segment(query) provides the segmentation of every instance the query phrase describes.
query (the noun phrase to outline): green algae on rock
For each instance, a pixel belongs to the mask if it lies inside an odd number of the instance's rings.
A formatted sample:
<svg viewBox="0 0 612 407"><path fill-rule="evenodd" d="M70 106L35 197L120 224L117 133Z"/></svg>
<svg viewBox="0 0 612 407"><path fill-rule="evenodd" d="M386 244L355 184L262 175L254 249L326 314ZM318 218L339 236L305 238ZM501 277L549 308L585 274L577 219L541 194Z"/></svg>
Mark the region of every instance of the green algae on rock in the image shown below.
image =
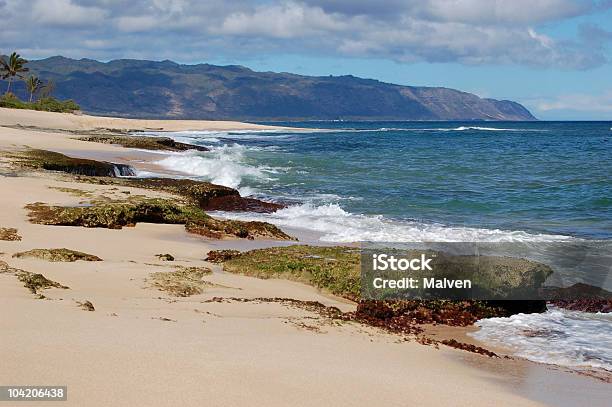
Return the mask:
<svg viewBox="0 0 612 407"><path fill-rule="evenodd" d="M297 240L288 235L276 226L266 222L254 221L220 220L210 217L195 222L191 221L185 224L185 229L190 233L196 234L211 238L218 239L228 236L233 236L241 238L253 239L257 238L281 240Z"/></svg>
<svg viewBox="0 0 612 407"><path fill-rule="evenodd" d="M159 178L105 178L95 179L79 177L77 181L96 183L104 185L116 185L160 191L178 195L205 210L242 211L269 213L285 207L281 204L263 201L254 198L244 197L235 189L203 181L197 181L189 179Z"/></svg>
<svg viewBox="0 0 612 407"><path fill-rule="evenodd" d="M411 324L437 323L464 326L473 324L476 320L489 317L506 316L522 312L543 312L546 308L545 301L495 301L423 300L365 300L360 298L361 288L360 249L349 247L322 247L299 245L260 249L234 254L228 254L227 259L222 260L222 254L212 253L212 259L219 258L225 271L262 278L283 278L303 282L345 298L359 303L354 318L365 323L398 332L409 331ZM521 282L522 278L509 276L507 281ZM523 266L513 272L521 274L524 270ZM506 259L501 259L502 263L507 264ZM512 274L512 268L505 271ZM541 271L536 267L535 272ZM489 260L494 263L495 258Z"/></svg>
<svg viewBox="0 0 612 407"><path fill-rule="evenodd" d="M6 228L0 227L0 240L9 241L21 241L22 237L18 234L18 230L14 228Z"/></svg>
<svg viewBox="0 0 612 407"><path fill-rule="evenodd" d="M31 223L50 225L96 227L115 229L120 229L124 226L133 226L139 222L171 224L184 224L188 232L214 238L221 238L229 236L244 238L267 238L288 240L292 238L273 225L262 222L249 222L229 220L217 220L206 214L201 208L191 205L182 205L167 199L133 197L127 200L117 201L93 202L91 206L66 207L58 206L50 206L43 203L37 203L26 205Z"/></svg>
<svg viewBox="0 0 612 407"><path fill-rule="evenodd" d="M25 167L55 171L59 171L77 175L98 176L114 177L121 176L134 176L135 172L133 168L128 165L88 159L75 158L67 156L63 154L51 151L35 149L30 149L17 154L15 157L18 163Z"/></svg>
<svg viewBox="0 0 612 407"><path fill-rule="evenodd" d="M205 286L212 284L203 280L203 276L211 273L210 269L203 267L179 267L176 271L168 272L158 272L152 273L147 281L154 287L171 295L179 297L186 297L202 293Z"/></svg>
<svg viewBox="0 0 612 407"><path fill-rule="evenodd" d="M16 253L11 257L18 258L24 258L31 257L38 258L52 262L74 262L79 260L86 261L102 261L102 259L97 256L65 248L59 248L57 249L34 249L23 252Z"/></svg>
<svg viewBox="0 0 612 407"><path fill-rule="evenodd" d="M63 285L57 282L48 279L42 274L28 272L24 271L19 271L21 272L16 273L17 278L23 283L25 287L29 289L33 294L38 294L38 291L43 289L54 288L68 289L69 287Z"/></svg>
<svg viewBox="0 0 612 407"><path fill-rule="evenodd" d="M336 295L357 301L360 294L360 258L359 251L354 248L346 247L323 247L298 245L252 250L232 258L225 262L223 267L225 271L262 278L283 278L303 282L328 291Z"/></svg>
<svg viewBox="0 0 612 407"><path fill-rule="evenodd" d="M78 140L85 141L109 144L113 144L120 145L127 148L136 148L150 150L181 151L193 150L202 151L209 151L209 149L205 147L178 142L168 137L143 136L137 135L95 135L91 136L78 138Z"/></svg>

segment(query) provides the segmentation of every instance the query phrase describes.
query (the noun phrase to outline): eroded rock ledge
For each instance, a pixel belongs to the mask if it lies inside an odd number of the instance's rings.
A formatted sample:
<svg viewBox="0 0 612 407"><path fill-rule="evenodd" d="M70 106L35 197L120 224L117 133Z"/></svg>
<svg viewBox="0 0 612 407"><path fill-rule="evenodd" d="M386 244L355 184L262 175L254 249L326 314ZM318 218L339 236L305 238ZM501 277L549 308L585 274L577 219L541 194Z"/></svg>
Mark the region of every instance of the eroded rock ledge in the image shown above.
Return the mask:
<svg viewBox="0 0 612 407"><path fill-rule="evenodd" d="M188 232L212 238L236 237L249 239L260 238L287 240L294 239L275 226L264 222L249 222L230 220L218 220L208 215L199 207L192 205L184 205L167 199L135 197L121 201L92 202L91 206L68 207L58 206L50 206L44 203L34 203L26 206L31 223L48 225L79 226L94 228L101 228L120 229L125 226L134 226L137 222L176 224L183 224Z"/></svg>

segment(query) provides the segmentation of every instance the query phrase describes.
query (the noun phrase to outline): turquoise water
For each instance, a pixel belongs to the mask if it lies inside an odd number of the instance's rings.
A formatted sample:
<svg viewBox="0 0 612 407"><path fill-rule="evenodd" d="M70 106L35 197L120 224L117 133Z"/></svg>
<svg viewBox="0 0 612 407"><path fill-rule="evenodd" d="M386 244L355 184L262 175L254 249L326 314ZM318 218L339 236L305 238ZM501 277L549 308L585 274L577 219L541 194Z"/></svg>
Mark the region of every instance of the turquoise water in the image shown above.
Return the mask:
<svg viewBox="0 0 612 407"><path fill-rule="evenodd" d="M175 138L212 147L212 153L167 158L164 162L169 168L185 171L191 175L238 188L244 193L281 201L293 205L290 209L266 219L280 225L303 227L319 231L329 240L410 240L424 238L443 240L502 239L529 235L540 236L557 235L587 238L610 239L612 234L612 122L493 122L481 123L447 122L308 122L273 124L325 129L321 131L299 132L204 132L174 133Z"/></svg>

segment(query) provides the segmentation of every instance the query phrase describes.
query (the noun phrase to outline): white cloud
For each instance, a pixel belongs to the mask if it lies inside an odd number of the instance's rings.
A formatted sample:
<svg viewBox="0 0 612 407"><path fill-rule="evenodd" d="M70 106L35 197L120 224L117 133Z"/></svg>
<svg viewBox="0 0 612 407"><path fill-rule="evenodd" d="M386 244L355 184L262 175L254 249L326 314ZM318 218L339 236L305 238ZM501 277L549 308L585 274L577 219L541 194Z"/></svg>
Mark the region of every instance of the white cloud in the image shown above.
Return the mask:
<svg viewBox="0 0 612 407"><path fill-rule="evenodd" d="M220 29L216 31L223 34L244 35L262 35L277 38L291 38L309 35L314 35L346 30L348 21L337 16L325 13L320 7L311 7L293 2L286 3L258 7L252 12L239 12L229 15L222 23Z"/></svg>
<svg viewBox="0 0 612 407"><path fill-rule="evenodd" d="M38 23L61 26L76 26L93 25L101 23L106 16L106 12L102 9L97 7L87 7L75 4L70 0L37 0L32 7L32 16Z"/></svg>

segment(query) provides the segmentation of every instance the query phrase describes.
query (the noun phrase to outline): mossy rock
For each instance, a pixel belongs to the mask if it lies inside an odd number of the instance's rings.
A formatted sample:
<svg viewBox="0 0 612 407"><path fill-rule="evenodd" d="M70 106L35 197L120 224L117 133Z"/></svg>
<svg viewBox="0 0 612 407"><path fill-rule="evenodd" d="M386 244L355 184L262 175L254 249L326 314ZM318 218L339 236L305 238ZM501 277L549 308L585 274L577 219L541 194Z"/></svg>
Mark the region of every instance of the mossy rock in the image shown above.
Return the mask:
<svg viewBox="0 0 612 407"><path fill-rule="evenodd" d="M222 263L227 261L240 255L241 255L241 252L237 250L225 249L227 250L213 250L208 252L205 260L212 263Z"/></svg>
<svg viewBox="0 0 612 407"><path fill-rule="evenodd" d="M86 261L102 261L102 259L97 256L65 248L60 248L58 249L34 249L23 252L16 253L11 257L18 258L24 258L31 257L38 258L52 262L74 262L79 260Z"/></svg>
<svg viewBox="0 0 612 407"><path fill-rule="evenodd" d="M205 147L178 142L168 137L163 137L127 135L94 135L96 136L82 137L77 140L101 143L120 145L127 148L136 148L150 150L181 151L193 150L202 151L209 151L209 149Z"/></svg>
<svg viewBox="0 0 612 407"><path fill-rule="evenodd" d="M265 222L251 221L219 220L211 217L195 222L188 222L185 226L186 230L190 233L196 234L211 238L218 239L228 236L234 236L240 238L255 239L257 238L279 240L297 240L290 236L274 225Z"/></svg>
<svg viewBox="0 0 612 407"><path fill-rule="evenodd" d="M124 226L132 226L139 222L175 224L184 224L189 220L196 221L210 217L198 208L178 205L169 200L161 199L141 199L135 198L124 201L114 201L99 203L95 203L91 206L71 207L51 206L41 203L30 204L25 207L29 210L29 216L32 223L51 225L97 227L119 229Z"/></svg>
<svg viewBox="0 0 612 407"><path fill-rule="evenodd" d="M188 232L212 238L222 238L228 236L233 236L241 238L259 238L282 239L286 240L292 238L273 225L263 222L248 222L229 220L217 220L206 214L201 208L191 205L181 205L170 200L163 199L139 198L135 197L124 201L98 202L91 206L75 207L50 206L43 203L37 203L26 205L31 223L50 225L96 227L119 229L125 226L133 226L139 222L170 224L184 224Z"/></svg>
<svg viewBox="0 0 612 407"><path fill-rule="evenodd" d="M21 241L22 237L18 234L18 230L14 228L0 228L0 240L9 241Z"/></svg>
<svg viewBox="0 0 612 407"><path fill-rule="evenodd" d="M31 149L17 155L17 159L23 166L32 168L63 172L80 175L113 177L122 176L134 176L135 172L133 168L128 165L88 159L75 158L59 153L45 150Z"/></svg>
<svg viewBox="0 0 612 407"><path fill-rule="evenodd" d="M152 273L147 280L153 287L166 292L173 296L184 297L201 294L206 286L211 284L201 279L212 272L210 269L203 267L182 267L177 270L170 272L160 272Z"/></svg>
<svg viewBox="0 0 612 407"><path fill-rule="evenodd" d="M107 185L117 185L171 193L182 197L191 203L207 211L215 210L232 211L246 211L268 213L284 208L286 205L263 201L253 198L241 197L239 192L235 189L215 184L209 182L186 179L160 178L91 178L79 177L78 181Z"/></svg>
<svg viewBox="0 0 612 407"><path fill-rule="evenodd" d="M360 296L360 256L358 251L349 247L323 247L299 245L294 246L259 249L245 252L226 261L223 267L225 271L262 278L283 278L307 283L321 289L326 290L336 295L355 300Z"/></svg>
<svg viewBox="0 0 612 407"><path fill-rule="evenodd" d="M41 290L51 288L55 288L68 289L69 287L63 285L55 281L47 279L44 275L20 270L16 274L18 280L22 282L25 287L29 289L31 293L36 294Z"/></svg>
<svg viewBox="0 0 612 407"><path fill-rule="evenodd" d="M323 247L300 245L252 250L238 254L229 253L223 264L223 269L228 272L263 278L280 278L303 282L336 295L360 303L355 317L369 324L388 328L396 325L400 327L412 323L441 323L449 325L469 325L482 318L511 315L515 313L542 312L546 310L545 301L499 301L449 300L445 299L433 300L385 300L378 301L361 299L361 262L359 249L348 247ZM492 257L483 259L485 263L504 265L503 270L521 275L508 277L501 283L523 284L526 280L530 283L533 278L538 279L552 271L539 263ZM213 257L223 257L223 253L211 253Z"/></svg>

